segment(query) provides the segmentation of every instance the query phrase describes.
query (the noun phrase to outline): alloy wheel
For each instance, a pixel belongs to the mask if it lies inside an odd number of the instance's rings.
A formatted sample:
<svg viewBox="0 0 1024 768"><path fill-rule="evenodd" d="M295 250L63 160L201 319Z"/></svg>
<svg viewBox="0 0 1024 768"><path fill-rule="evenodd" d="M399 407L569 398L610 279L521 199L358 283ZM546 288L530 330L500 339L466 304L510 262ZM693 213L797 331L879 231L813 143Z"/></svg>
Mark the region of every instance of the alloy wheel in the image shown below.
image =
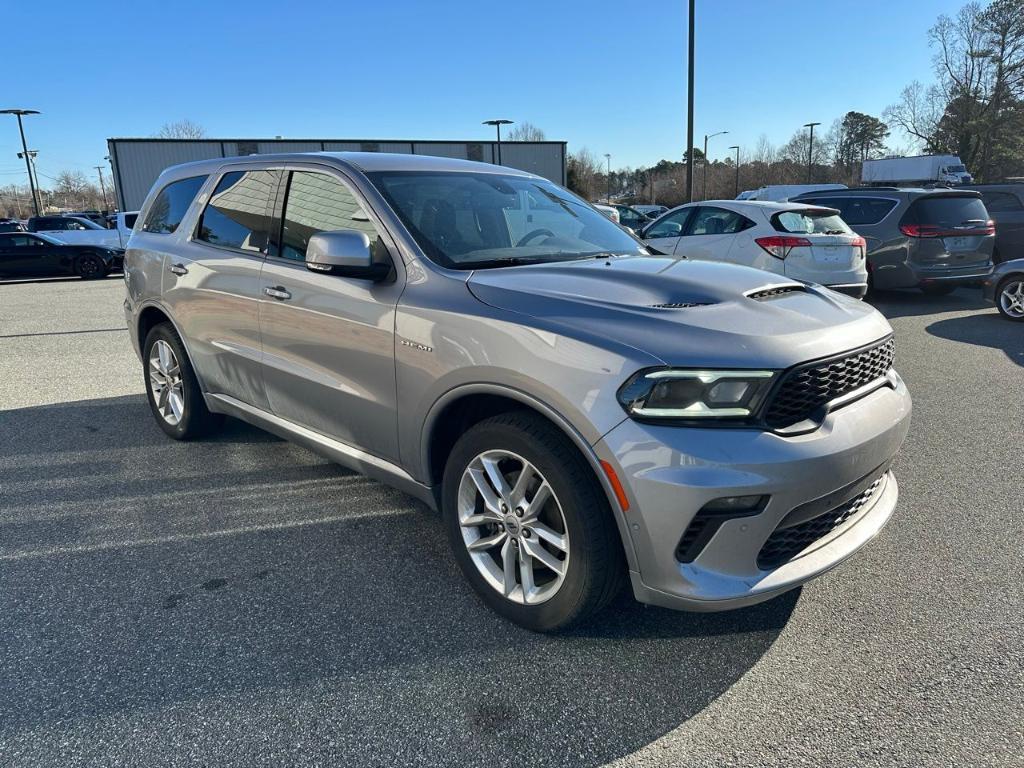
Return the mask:
<svg viewBox="0 0 1024 768"><path fill-rule="evenodd" d="M1008 282L1001 288L999 298L999 303L1004 313L1010 317L1017 319L1024 319L1024 280L1015 280Z"/></svg>
<svg viewBox="0 0 1024 768"><path fill-rule="evenodd" d="M491 450L480 454L471 461L463 473L458 492L458 518L463 540L474 564L489 585L512 602L529 605L541 604L554 596L563 584L569 564L570 546L564 514L551 486L539 470L521 456L505 450Z"/></svg>
<svg viewBox="0 0 1024 768"><path fill-rule="evenodd" d="M183 417L185 408L184 389L179 362L171 345L162 339L158 339L151 348L149 360L149 382L157 412L169 425L177 426Z"/></svg>

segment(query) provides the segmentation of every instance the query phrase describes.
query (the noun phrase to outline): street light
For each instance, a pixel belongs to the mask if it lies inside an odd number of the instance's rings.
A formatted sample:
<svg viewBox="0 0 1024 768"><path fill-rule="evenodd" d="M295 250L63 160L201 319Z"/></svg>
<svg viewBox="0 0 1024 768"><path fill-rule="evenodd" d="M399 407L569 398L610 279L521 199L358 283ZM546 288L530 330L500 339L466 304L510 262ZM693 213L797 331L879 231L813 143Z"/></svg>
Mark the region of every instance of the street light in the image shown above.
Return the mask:
<svg viewBox="0 0 1024 768"><path fill-rule="evenodd" d="M607 174L606 178L607 182L607 188L606 201L609 205L611 202L611 178L610 159L611 155L608 152L604 155L607 161Z"/></svg>
<svg viewBox="0 0 1024 768"><path fill-rule="evenodd" d="M505 119L494 119L483 121L482 124L495 126L497 134L497 163L495 164L501 165L501 138L500 129L501 125L513 124L513 121Z"/></svg>
<svg viewBox="0 0 1024 768"><path fill-rule="evenodd" d="M735 177L735 196L739 196L739 177L740 173L739 169L740 161L740 145L729 146L729 149L736 149L736 159L735 166L736 164Z"/></svg>
<svg viewBox="0 0 1024 768"><path fill-rule="evenodd" d="M813 139L814 127L820 125L820 122L811 122L802 126L810 128L807 175L807 183L811 184L811 172L813 152Z"/></svg>
<svg viewBox="0 0 1024 768"><path fill-rule="evenodd" d="M728 131L721 131L713 134L704 136L704 167L702 191L702 199L707 200L707 180L708 160L707 156L708 144L708 139L720 135L728 134Z"/></svg>
<svg viewBox="0 0 1024 768"><path fill-rule="evenodd" d="M32 197L34 210L36 217L40 215L39 203L36 190L36 185L33 177L30 158L22 122L22 117L26 115L41 114L36 110L14 109L0 110L0 114L14 114L17 118L19 129L26 165Z"/></svg>
<svg viewBox="0 0 1024 768"><path fill-rule="evenodd" d="M107 209L107 200L103 175L103 165L98 165L94 167L98 171L101 188L101 192L103 200L104 209Z"/></svg>

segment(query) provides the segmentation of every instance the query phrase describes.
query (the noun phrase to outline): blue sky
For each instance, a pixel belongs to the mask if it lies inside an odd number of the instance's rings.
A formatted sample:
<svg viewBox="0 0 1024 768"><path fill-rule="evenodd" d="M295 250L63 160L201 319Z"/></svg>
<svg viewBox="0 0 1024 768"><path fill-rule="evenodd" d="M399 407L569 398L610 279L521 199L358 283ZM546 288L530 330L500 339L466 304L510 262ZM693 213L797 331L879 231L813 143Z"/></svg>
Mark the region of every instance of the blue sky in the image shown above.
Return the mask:
<svg viewBox="0 0 1024 768"><path fill-rule="evenodd" d="M662 158L680 158L685 150L686 1L625 3L602 0L491 2L262 2L140 2L130 3L15 3L4 12L5 28L28 32L4 36L4 106L34 108L45 114L25 120L30 144L40 150L38 169L46 177L68 168L96 175L92 167L103 162L108 136L151 136L166 122L188 117L212 135L225 137L487 139L493 134L479 122L492 116L532 122L574 149L585 146L600 155L610 152L615 167L651 164ZM930 80L931 67L926 32L940 13L955 13L962 0L697 0L696 142L706 133L729 129L730 135L712 140L710 155L722 158L732 143L751 148L761 133L782 144L800 124L813 120L827 125L850 108L878 115L912 79ZM15 118L0 115L0 185L23 180Z"/></svg>

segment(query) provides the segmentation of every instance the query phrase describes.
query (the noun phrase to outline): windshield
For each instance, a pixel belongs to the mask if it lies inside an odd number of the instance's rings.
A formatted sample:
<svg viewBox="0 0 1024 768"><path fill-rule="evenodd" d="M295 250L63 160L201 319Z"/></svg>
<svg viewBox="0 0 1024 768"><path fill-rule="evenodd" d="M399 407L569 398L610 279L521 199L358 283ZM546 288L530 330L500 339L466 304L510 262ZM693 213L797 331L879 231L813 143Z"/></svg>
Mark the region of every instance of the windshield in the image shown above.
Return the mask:
<svg viewBox="0 0 1024 768"><path fill-rule="evenodd" d="M962 173L967 171L964 165L954 165L948 167L948 171L952 173Z"/></svg>
<svg viewBox="0 0 1024 768"><path fill-rule="evenodd" d="M568 191L547 181L534 178L470 172L393 172L368 173L370 179L396 212L428 258L445 267L457 269L472 269L574 259L601 254L645 254L646 249L616 224Z"/></svg>
<svg viewBox="0 0 1024 768"><path fill-rule="evenodd" d="M796 234L847 234L853 232L839 215L826 210L809 210L795 210L780 212L774 216L772 222L776 230Z"/></svg>

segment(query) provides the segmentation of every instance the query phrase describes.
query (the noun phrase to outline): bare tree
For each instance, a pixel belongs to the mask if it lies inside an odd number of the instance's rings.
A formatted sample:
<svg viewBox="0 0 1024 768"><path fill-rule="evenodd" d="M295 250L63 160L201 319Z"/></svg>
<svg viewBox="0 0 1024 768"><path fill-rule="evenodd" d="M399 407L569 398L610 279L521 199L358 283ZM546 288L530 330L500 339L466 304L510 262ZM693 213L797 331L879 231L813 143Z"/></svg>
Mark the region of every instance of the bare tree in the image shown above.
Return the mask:
<svg viewBox="0 0 1024 768"><path fill-rule="evenodd" d="M544 131L531 123L525 121L520 123L510 130L507 139L509 141L524 141L537 142L546 140Z"/></svg>
<svg viewBox="0 0 1024 768"><path fill-rule="evenodd" d="M567 184L570 189L585 199L594 199L598 193L598 182L604 180L601 164L596 156L584 146L579 151L569 154L567 166Z"/></svg>
<svg viewBox="0 0 1024 768"><path fill-rule="evenodd" d="M206 132L203 127L186 118L181 120L165 123L160 129L157 134L157 138L197 139L206 137Z"/></svg>
<svg viewBox="0 0 1024 768"><path fill-rule="evenodd" d="M887 107L883 114L886 120L900 129L910 141L914 151L931 149L934 137L943 112L942 96L936 87L926 87L918 81L914 81L902 90L899 101Z"/></svg>

